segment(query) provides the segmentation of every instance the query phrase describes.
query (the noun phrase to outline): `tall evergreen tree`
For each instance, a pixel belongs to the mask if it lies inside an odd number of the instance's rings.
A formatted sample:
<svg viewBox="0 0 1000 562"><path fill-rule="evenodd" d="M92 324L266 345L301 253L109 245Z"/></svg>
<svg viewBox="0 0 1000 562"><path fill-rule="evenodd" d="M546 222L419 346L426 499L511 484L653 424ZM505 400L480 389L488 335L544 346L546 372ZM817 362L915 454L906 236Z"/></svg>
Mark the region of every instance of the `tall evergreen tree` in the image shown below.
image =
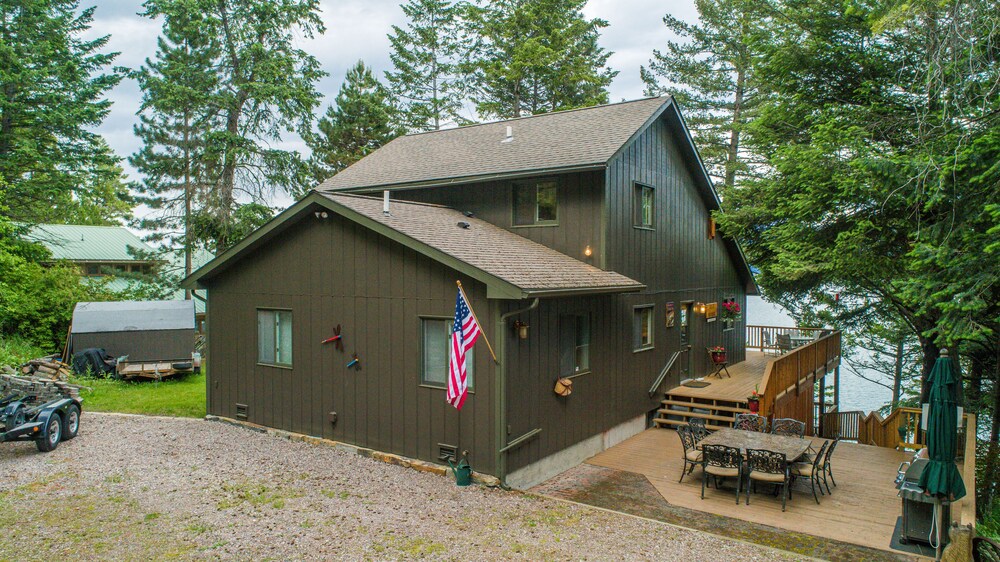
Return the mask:
<svg viewBox="0 0 1000 562"><path fill-rule="evenodd" d="M611 53L599 46L599 30L609 25L604 19L585 19L582 10L587 0L498 0L469 7L465 34L476 39L472 56L463 67L468 76L473 101L479 114L488 117L508 118L599 104L608 102L607 87L618 73L605 66Z"/></svg>
<svg viewBox="0 0 1000 562"><path fill-rule="evenodd" d="M207 157L205 139L213 131L223 126L219 109L205 103L219 87L219 78L214 66L220 55L219 46L208 33L212 27L205 25L205 16L200 11L192 10L175 15L167 21L158 40L158 49L154 60L149 60L134 74L144 94L139 113L140 121L135 127L135 134L144 144L129 160L145 178L137 187L139 201L154 211L137 222L140 228L153 232L153 238L167 241L169 246L175 246L179 242L185 257L184 276L191 275L196 240L192 219L193 212L206 204L208 192L218 179L218 165Z"/></svg>
<svg viewBox="0 0 1000 562"><path fill-rule="evenodd" d="M296 46L300 40L324 32L317 0L287 0L280 2L261 0L147 0L144 16L164 19L164 29L181 30L170 41L181 45L195 28L185 25L193 11L201 14L199 36L207 37L214 52L213 64L216 86L200 97L201 109L192 111L192 116L213 115L198 125L210 127L204 137L204 177L211 180L203 205L197 212L217 223L203 232L210 248L220 252L236 242L234 211L246 200L259 202L275 188L297 195L310 185L309 168L297 152L275 148L285 131L307 136L320 97L315 83L325 75L316 59Z"/></svg>
<svg viewBox="0 0 1000 562"><path fill-rule="evenodd" d="M753 70L756 58L760 56L765 39L768 16L764 8L766 0L695 0L700 23L690 24L668 14L663 17L664 24L672 33L682 38L684 42L668 41L665 51L655 50L648 66L640 67L640 74L646 85L646 95L673 94L683 109L689 125L696 135L700 153L710 172L726 188L733 188L738 177L748 173L750 156L741 137L752 112L758 93Z"/></svg>
<svg viewBox="0 0 1000 562"><path fill-rule="evenodd" d="M123 77L110 67L118 53L102 53L110 37L106 35L90 40L82 38L90 28L95 8L80 9L77 0L22 0L0 3L0 177L6 184L6 215L21 222L71 221L75 212L88 201L102 202L102 197L89 191L104 189L112 208L119 203L120 187L106 188L120 181L119 159L92 130L107 116L111 103L105 96Z"/></svg>
<svg viewBox="0 0 1000 562"><path fill-rule="evenodd" d="M396 98L403 124L408 131L423 131L440 129L442 125L464 121L460 115L463 103L463 82L458 70L458 63L461 52L459 37L459 9L449 0L411 0L401 7L408 20L405 29L394 25L389 38L392 49L390 56L395 70L385 72L389 90Z"/></svg>
<svg viewBox="0 0 1000 562"><path fill-rule="evenodd" d="M325 179L354 163L402 133L396 125L397 120L386 89L375 76L369 67L359 60L348 72L335 100L335 104L329 107L318 123L318 133L310 135L307 140L312 152L313 173L318 181Z"/></svg>

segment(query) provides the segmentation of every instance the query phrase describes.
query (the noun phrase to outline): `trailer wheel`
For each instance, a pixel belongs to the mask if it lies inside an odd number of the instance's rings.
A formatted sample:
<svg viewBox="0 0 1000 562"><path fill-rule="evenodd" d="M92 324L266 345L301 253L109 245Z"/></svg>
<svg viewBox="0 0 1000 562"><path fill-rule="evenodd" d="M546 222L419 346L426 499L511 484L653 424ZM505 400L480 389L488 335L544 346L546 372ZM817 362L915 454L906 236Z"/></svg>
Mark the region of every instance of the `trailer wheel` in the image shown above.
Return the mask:
<svg viewBox="0 0 1000 562"><path fill-rule="evenodd" d="M57 448L62 436L63 430L63 423L60 415L53 413L50 417L46 425L46 434L43 438L36 440L36 445L39 451L44 452L49 452Z"/></svg>
<svg viewBox="0 0 1000 562"><path fill-rule="evenodd" d="M65 427L63 434L62 440L67 441L75 438L78 434L79 429L80 411L79 407L75 405L71 405L68 409L66 416Z"/></svg>

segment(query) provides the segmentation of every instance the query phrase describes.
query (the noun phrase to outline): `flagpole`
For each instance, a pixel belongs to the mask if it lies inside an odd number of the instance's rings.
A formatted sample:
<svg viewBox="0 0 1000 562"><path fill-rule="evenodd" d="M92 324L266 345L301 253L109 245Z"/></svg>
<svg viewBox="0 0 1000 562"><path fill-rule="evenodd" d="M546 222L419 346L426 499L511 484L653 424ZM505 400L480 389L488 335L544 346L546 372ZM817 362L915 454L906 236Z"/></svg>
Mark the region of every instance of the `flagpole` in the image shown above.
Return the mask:
<svg viewBox="0 0 1000 562"><path fill-rule="evenodd" d="M484 339L490 353L495 363L500 364L495 354L483 327L483 326L479 321L472 307L471 302L465 292L460 280L456 280L456 283L466 302L469 303L469 310L477 324L480 328L480 332Z"/></svg>

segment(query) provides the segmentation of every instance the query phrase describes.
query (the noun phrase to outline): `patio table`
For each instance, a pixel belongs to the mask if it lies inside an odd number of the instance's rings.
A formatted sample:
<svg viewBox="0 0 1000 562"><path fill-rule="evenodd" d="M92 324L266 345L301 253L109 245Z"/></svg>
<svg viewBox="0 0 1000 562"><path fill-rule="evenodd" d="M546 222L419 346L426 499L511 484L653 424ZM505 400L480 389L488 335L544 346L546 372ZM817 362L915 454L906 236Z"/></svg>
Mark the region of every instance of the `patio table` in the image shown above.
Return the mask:
<svg viewBox="0 0 1000 562"><path fill-rule="evenodd" d="M763 449L786 454L787 462L794 462L807 452L811 444L810 439L734 429L730 428L725 428L716 431L703 439L697 444L700 449L705 444L716 445L722 445L739 448L745 458L747 449Z"/></svg>
<svg viewBox="0 0 1000 562"><path fill-rule="evenodd" d="M809 343L815 339L811 336L806 336L802 335L798 336L792 335L794 336L790 336L790 340L794 347L798 347Z"/></svg>

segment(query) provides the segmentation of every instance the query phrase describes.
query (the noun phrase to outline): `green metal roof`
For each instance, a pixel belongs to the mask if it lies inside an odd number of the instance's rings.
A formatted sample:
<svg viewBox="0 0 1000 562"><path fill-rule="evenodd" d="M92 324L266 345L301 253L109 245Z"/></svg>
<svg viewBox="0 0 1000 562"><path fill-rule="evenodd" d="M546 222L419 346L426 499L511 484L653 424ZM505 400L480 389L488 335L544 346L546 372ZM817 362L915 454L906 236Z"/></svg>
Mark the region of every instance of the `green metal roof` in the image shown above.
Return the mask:
<svg viewBox="0 0 1000 562"><path fill-rule="evenodd" d="M93 226L42 224L31 228L23 237L28 240L41 243L51 251L54 259L76 261L114 261L127 262L138 261L136 257L128 253L130 248L152 253L156 251L144 242L135 234L123 227L113 226Z"/></svg>

